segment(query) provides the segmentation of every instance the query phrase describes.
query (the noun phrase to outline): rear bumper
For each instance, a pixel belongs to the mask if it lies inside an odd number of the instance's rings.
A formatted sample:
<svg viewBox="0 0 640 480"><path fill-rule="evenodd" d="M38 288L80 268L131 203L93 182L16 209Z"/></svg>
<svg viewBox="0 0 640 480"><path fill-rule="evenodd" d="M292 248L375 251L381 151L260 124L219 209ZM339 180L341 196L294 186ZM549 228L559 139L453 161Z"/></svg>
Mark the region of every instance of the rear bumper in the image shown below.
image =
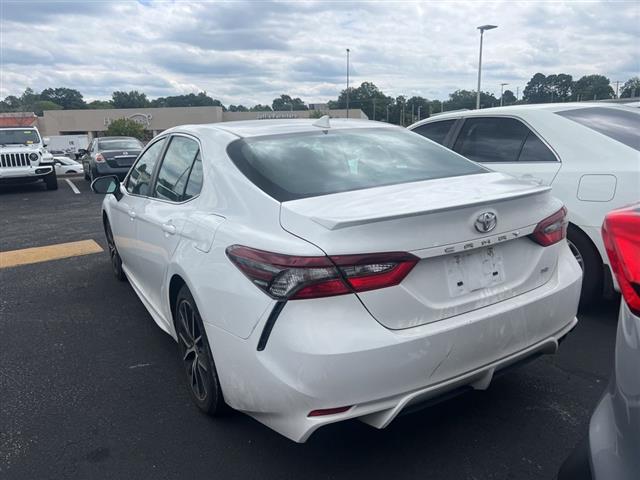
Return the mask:
<svg viewBox="0 0 640 480"><path fill-rule="evenodd" d="M121 180L123 180L129 171L131 167L112 167L105 163L95 163L95 167L96 176L101 176L116 175Z"/></svg>
<svg viewBox="0 0 640 480"><path fill-rule="evenodd" d="M255 349L269 311L246 342L208 325L207 329L214 348L219 374L226 400L232 407L244 411L294 441L304 442L318 427L355 417L377 428L384 428L404 409L466 386L476 389L487 389L495 372L538 354L556 352L559 342L577 323L576 314L581 284L581 270L569 250L564 247L554 277L544 286L505 301L444 320L404 330L389 330L374 320L354 295L302 301L289 301L276 322L264 352ZM317 417L307 417L311 410L351 406L345 413ZM227 335L226 340L215 342L220 335Z"/></svg>

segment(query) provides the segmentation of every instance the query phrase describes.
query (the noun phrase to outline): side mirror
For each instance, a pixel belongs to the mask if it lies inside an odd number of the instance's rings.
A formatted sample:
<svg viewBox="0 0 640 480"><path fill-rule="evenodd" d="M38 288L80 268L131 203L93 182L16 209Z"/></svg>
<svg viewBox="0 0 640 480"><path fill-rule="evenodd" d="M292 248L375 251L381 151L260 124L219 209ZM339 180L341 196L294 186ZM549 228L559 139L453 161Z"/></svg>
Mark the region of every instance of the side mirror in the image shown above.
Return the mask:
<svg viewBox="0 0 640 480"><path fill-rule="evenodd" d="M44 137L43 140L43 146L46 147L47 147L50 142L50 138L48 137Z"/></svg>
<svg viewBox="0 0 640 480"><path fill-rule="evenodd" d="M77 153L82 156L86 154L87 152L87 150L85 149L78 149Z"/></svg>
<svg viewBox="0 0 640 480"><path fill-rule="evenodd" d="M114 175L110 176L99 177L92 182L91 187L94 193L101 194L113 194L116 198L118 200L123 197L120 188L120 182L117 176Z"/></svg>

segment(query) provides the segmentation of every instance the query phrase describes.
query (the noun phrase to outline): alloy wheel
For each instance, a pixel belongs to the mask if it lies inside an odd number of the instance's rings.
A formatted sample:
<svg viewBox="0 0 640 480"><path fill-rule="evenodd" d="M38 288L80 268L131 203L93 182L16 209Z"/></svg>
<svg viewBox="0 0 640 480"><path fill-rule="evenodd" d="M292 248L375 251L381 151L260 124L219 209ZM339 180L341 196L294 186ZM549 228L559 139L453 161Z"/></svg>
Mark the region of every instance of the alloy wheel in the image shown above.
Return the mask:
<svg viewBox="0 0 640 480"><path fill-rule="evenodd" d="M585 267L584 263L584 259L582 255L574 243L573 243L569 240L567 240L570 249L577 261L582 270L584 271Z"/></svg>
<svg viewBox="0 0 640 480"><path fill-rule="evenodd" d="M183 299L178 306L178 334L182 355L182 359L188 376L190 387L195 397L200 401L204 401L209 394L210 386L209 364L205 341L200 325L196 318L196 313L194 308L188 300Z"/></svg>

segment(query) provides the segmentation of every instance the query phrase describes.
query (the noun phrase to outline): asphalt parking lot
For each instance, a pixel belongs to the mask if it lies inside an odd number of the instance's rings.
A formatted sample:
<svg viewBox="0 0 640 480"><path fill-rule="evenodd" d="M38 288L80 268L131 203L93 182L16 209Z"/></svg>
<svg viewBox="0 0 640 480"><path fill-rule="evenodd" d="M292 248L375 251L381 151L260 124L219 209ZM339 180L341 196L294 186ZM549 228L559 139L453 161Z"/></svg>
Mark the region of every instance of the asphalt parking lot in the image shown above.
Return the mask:
<svg viewBox="0 0 640 480"><path fill-rule="evenodd" d="M612 365L618 301L604 302L581 314L579 324L555 356L542 357L520 369L495 379L489 390L467 394L396 420L386 430L376 430L357 421L330 426L316 432L306 444L295 444L244 415L236 413L215 421L198 412L189 397L173 340L158 328L127 283L119 283L111 273L107 252L102 252L0 269L0 477L4 479L119 478L152 479L195 478L308 478L550 479L586 431L589 417L607 382ZM100 197L91 193L83 178L72 178L79 194L63 179L58 191L45 191L43 184L0 188L0 252L92 239L106 251L100 216Z"/></svg>

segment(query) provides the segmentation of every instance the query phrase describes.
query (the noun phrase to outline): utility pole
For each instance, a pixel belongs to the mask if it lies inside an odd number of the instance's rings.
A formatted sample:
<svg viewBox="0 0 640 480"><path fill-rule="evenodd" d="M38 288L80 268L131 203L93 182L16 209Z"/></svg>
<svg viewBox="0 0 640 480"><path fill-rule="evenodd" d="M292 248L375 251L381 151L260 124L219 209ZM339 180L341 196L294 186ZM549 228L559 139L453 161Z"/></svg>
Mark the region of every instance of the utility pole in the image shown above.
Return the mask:
<svg viewBox="0 0 640 480"><path fill-rule="evenodd" d="M518 102L519 98L519 86L517 86L516 89L516 99Z"/></svg>
<svg viewBox="0 0 640 480"><path fill-rule="evenodd" d="M481 81L481 74L482 58L483 36L484 31L497 28L497 26L493 25L483 25L476 28L480 31L480 41L479 56L478 77L477 88L476 105L476 109L480 109L480 103Z"/></svg>
<svg viewBox="0 0 640 480"><path fill-rule="evenodd" d="M619 95L619 85L620 81L615 81L616 85L616 89L615 93L616 99L620 98Z"/></svg>
<svg viewBox="0 0 640 480"><path fill-rule="evenodd" d="M346 117L348 120L349 116L349 61L350 49L348 48L346 49L347 59L347 79L346 100Z"/></svg>
<svg viewBox="0 0 640 480"><path fill-rule="evenodd" d="M418 108L418 121L422 120L421 119L421 105L419 105Z"/></svg>

